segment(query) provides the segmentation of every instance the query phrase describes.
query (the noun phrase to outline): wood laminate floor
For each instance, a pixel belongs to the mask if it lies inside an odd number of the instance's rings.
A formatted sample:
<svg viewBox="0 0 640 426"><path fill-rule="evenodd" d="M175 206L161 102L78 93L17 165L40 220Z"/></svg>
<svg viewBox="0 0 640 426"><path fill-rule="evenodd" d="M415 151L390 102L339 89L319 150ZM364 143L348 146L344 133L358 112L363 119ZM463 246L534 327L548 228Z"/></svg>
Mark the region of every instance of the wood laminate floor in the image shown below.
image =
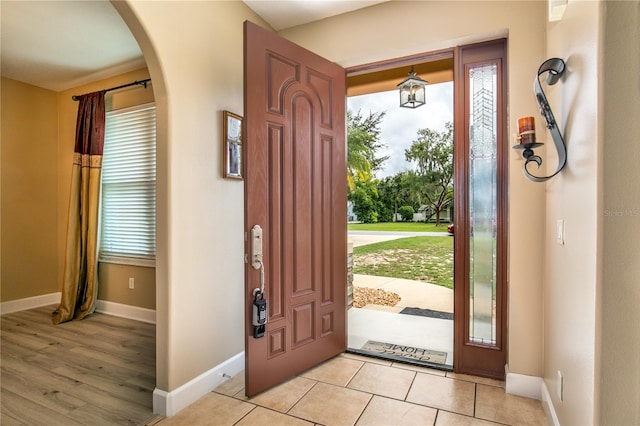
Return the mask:
<svg viewBox="0 0 640 426"><path fill-rule="evenodd" d="M155 417L152 412L152 394L155 387L155 325L97 313L83 320L52 325L50 315L55 306L41 308L1 315L0 352L1 405L0 420L1 425L111 425L142 424Z"/></svg>

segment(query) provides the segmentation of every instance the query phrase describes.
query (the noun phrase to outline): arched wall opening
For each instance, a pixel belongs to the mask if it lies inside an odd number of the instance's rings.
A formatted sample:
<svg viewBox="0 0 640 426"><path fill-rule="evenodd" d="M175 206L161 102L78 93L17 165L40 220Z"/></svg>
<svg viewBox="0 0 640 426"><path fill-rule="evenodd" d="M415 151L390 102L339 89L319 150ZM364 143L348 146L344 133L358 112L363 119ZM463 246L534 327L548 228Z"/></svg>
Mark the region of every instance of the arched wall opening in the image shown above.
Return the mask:
<svg viewBox="0 0 640 426"><path fill-rule="evenodd" d="M224 110L243 116L243 22L248 19L266 26L265 22L241 2L160 2L112 1L113 5L133 34L142 50L153 85L157 112L156 260L156 386L154 392L154 412L170 416L216 387L226 375L232 376L244 369L244 318L243 311L244 255L243 180L224 178L222 139Z"/></svg>
<svg viewBox="0 0 640 426"><path fill-rule="evenodd" d="M156 213L156 281L155 285L156 293L156 389L168 390L168 363L167 359L168 349L168 276L167 272L168 264L168 246L167 242L168 214L169 209L167 185L168 165L168 122L169 124L166 86L162 68L155 49L150 40L145 29L127 1L112 1L112 4L129 28L141 48L153 83L151 87L154 92L156 107L156 140L157 162ZM154 413L158 411L154 402Z"/></svg>

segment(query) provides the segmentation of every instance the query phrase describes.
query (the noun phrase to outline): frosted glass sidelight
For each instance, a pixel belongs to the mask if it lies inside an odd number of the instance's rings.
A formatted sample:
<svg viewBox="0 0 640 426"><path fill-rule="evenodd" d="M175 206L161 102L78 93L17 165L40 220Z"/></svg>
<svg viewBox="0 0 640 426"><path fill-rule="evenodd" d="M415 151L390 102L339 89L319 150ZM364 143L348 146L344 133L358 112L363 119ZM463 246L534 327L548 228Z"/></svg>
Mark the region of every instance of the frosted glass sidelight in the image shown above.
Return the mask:
<svg viewBox="0 0 640 426"><path fill-rule="evenodd" d="M470 274L469 278L470 292L470 305L469 342L490 345L496 345L496 267L497 245L496 235L497 219L497 133L498 129L497 104L497 68L496 64L473 67L469 69L469 103L470 107L469 134L469 184Z"/></svg>

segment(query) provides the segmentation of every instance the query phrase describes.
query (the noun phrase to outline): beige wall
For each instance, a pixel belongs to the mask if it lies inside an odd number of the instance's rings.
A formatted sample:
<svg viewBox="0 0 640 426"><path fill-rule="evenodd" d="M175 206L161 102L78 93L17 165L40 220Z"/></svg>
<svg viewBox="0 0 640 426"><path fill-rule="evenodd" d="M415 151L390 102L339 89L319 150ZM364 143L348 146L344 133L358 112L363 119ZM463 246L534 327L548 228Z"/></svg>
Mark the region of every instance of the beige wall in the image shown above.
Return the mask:
<svg viewBox="0 0 640 426"><path fill-rule="evenodd" d="M637 162L640 157L640 66L640 52L637 47L640 36L640 2L605 2L604 7L604 37L602 69L604 76L602 107L604 126L601 146L602 178L601 195L603 203L596 213L603 235L601 247L602 267L600 292L601 302L600 320L602 325L599 344L601 352L599 382L596 387L600 412L595 423L602 425L640 424L640 326L640 291L637 283L640 272L640 198L638 191L640 184L640 169Z"/></svg>
<svg viewBox="0 0 640 426"><path fill-rule="evenodd" d="M0 292L2 302L59 292L58 275L59 266L57 257L58 239L57 179L58 167L56 160L57 144L57 109L55 92L2 77L1 86L2 95L1 166L1 244L2 262Z"/></svg>
<svg viewBox="0 0 640 426"><path fill-rule="evenodd" d="M600 84L602 75L600 50L601 26L601 2L585 1L569 1L562 21L548 24L547 56L564 58L567 67L566 74L560 82L547 90L548 98L566 140L568 161L564 171L546 184L547 191L544 304L544 346L545 362L544 379L561 424L594 424L594 383L596 359L596 326L599 218L601 213L599 198L599 153L601 145L602 118L598 109L601 101ZM565 246L556 243L556 222L561 219L565 221ZM563 400L558 399L557 390L557 371L563 374Z"/></svg>
<svg viewBox="0 0 640 426"><path fill-rule="evenodd" d="M151 267L145 267L122 264L99 263L99 278L98 299L100 300L149 309L155 309L155 268ZM134 278L134 289L129 289L129 279Z"/></svg>
<svg viewBox="0 0 640 426"><path fill-rule="evenodd" d="M387 3L280 32L283 36L344 66L350 66L469 43L508 35L509 111L509 134L514 133L517 118L526 115L539 115L532 89L533 78L544 57L545 3L541 2L399 2ZM523 177L520 153L510 150L509 224L509 367L511 372L536 376L542 376L542 268L536 267L543 252L544 230L544 185L532 183ZM421 16L423 25L404 25L408 16ZM545 128L538 119L537 128Z"/></svg>

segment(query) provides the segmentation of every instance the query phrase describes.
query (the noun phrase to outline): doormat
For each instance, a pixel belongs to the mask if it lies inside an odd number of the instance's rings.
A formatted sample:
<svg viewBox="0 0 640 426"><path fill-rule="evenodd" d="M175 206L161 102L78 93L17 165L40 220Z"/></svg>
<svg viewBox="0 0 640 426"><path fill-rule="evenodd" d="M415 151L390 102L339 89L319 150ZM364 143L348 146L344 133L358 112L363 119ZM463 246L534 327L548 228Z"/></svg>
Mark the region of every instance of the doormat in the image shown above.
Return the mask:
<svg viewBox="0 0 640 426"><path fill-rule="evenodd" d="M445 364L446 362L447 353L443 352L419 348L403 345L399 345L388 343L373 341L369 341L360 349L363 350L387 357L398 357L408 361L433 363L438 364Z"/></svg>
<svg viewBox="0 0 640 426"><path fill-rule="evenodd" d="M412 307L406 307L400 311L401 314L405 314L418 316L429 317L438 319L442 319L453 320L453 313L446 312L433 310L429 309L424 309Z"/></svg>

